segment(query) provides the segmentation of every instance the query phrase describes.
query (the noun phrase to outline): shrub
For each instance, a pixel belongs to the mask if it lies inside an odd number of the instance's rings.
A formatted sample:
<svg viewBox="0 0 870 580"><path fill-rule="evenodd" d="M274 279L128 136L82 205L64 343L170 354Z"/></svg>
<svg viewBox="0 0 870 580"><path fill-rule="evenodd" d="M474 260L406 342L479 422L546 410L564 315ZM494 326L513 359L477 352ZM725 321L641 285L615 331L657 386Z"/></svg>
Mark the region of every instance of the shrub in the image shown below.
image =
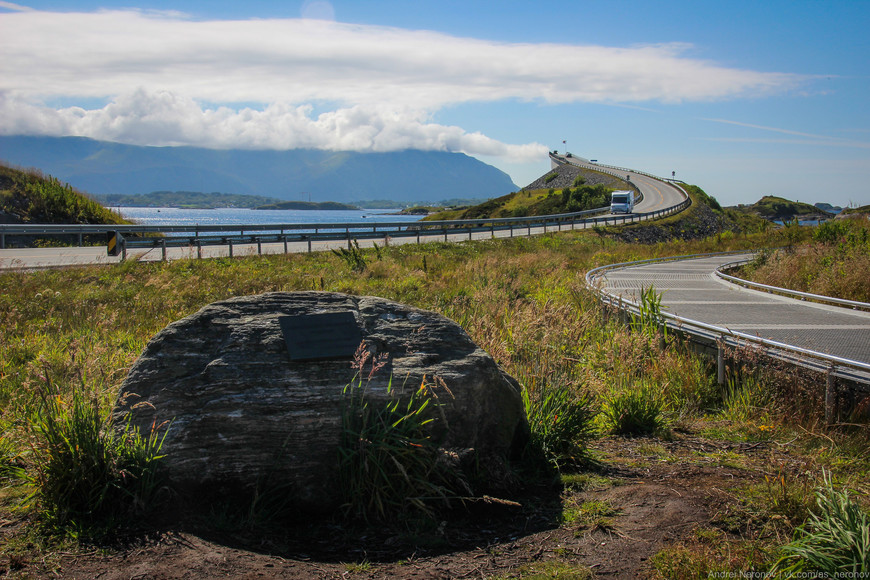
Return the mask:
<svg viewBox="0 0 870 580"><path fill-rule="evenodd" d="M586 391L578 395L568 386L535 389L533 392L526 388L522 390L523 401L531 432L531 438L527 455L537 456L557 468L581 463L587 459L586 443L594 436L593 422L597 412L593 409L592 398Z"/></svg>
<svg viewBox="0 0 870 580"><path fill-rule="evenodd" d="M817 227L813 232L813 240L820 243L828 244L838 242L847 236L850 230L848 222L844 220L831 220L825 222Z"/></svg>
<svg viewBox="0 0 870 580"><path fill-rule="evenodd" d="M602 405L602 411L607 425L612 433L620 435L635 435L654 434L664 430L668 427L667 412L667 405L661 392L646 381L642 381L638 384L617 390L607 395Z"/></svg>
<svg viewBox="0 0 870 580"><path fill-rule="evenodd" d="M340 258L355 272L362 272L366 269L367 263L357 240L353 240L352 245L348 248L331 249L333 253ZM376 252L380 260L380 251L376 246Z"/></svg>

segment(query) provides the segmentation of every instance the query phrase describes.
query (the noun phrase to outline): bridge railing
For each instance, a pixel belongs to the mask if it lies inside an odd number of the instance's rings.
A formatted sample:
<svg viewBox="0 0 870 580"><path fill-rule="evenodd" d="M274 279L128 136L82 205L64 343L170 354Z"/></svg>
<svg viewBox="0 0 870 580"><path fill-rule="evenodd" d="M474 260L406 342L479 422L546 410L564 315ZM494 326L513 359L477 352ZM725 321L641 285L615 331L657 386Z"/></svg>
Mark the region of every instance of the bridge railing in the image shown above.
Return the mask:
<svg viewBox="0 0 870 580"><path fill-rule="evenodd" d="M737 261L720 266L715 272L718 277L727 281L753 289L769 293L776 294L798 299L804 301L809 301L849 308L857 310L870 311L870 303L849 300L803 292L767 285L750 281L727 274L723 271L751 262L751 259Z"/></svg>
<svg viewBox="0 0 870 580"><path fill-rule="evenodd" d="M720 385L725 383L725 347L735 348L753 346L760 348L769 356L824 373L826 377L826 420L833 422L837 396L835 377L839 377L861 384L870 384L870 364L840 357L736 331L665 312L659 312L659 318L668 328L688 334L716 345L717 357L717 378ZM747 252L725 252L667 257L606 265L588 271L585 278L587 287L597 295L603 304L635 316L640 316L641 307L639 303L609 292L597 280L609 270L634 265L705 257L742 254Z"/></svg>

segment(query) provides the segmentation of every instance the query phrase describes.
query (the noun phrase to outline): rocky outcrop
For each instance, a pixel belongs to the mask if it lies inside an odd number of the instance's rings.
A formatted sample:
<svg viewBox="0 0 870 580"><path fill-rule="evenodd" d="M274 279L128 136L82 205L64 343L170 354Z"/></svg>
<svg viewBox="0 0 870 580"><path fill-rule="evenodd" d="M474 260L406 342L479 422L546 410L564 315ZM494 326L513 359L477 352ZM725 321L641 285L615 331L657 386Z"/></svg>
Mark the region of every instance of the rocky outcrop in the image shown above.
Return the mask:
<svg viewBox="0 0 870 580"><path fill-rule="evenodd" d="M523 190L549 189L559 190L570 187L575 187L574 182L578 176L583 176L585 185L596 185L601 184L614 189L623 189L627 187L626 183L608 174L578 167L574 165L567 164L558 166L524 187ZM549 177L555 175L554 179Z"/></svg>
<svg viewBox="0 0 870 580"><path fill-rule="evenodd" d="M682 214L678 214L679 218L666 220L664 224L655 221L635 223L621 227L611 236L623 242L649 244L662 243L678 239L687 240L703 239L725 231L737 231L737 227L733 222L703 203L694 203L690 210Z"/></svg>
<svg viewBox="0 0 870 580"><path fill-rule="evenodd" d="M165 328L151 340L123 383L113 416L120 427L128 420L143 431L171 421L163 447L167 474L174 490L187 497L226 497L250 491L266 479L290 488L295 501L302 509L330 510L340 501L337 460L341 428L341 397L356 372L347 357L318 360L292 360L278 317L349 311L370 354L383 355L388 364L370 379L366 396L375 403L389 399L389 387L397 394L419 388L422 381L443 382L434 434L454 456L473 457L479 470L476 480L497 489L507 473L507 461L528 432L518 385L456 324L440 315L378 298L319 292L297 292L248 296L217 302Z"/></svg>

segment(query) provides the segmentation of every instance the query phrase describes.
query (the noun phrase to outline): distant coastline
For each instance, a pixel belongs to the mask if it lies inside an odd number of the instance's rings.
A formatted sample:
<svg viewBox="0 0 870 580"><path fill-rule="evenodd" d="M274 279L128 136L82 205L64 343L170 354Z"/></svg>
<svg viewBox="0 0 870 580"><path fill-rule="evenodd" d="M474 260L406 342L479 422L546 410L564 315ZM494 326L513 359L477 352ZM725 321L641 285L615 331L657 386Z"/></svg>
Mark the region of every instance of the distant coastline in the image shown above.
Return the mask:
<svg viewBox="0 0 870 580"><path fill-rule="evenodd" d="M258 210L308 210L325 211L348 210L357 210L361 208L353 205L336 202L317 202L295 201L282 201L254 207L253 209Z"/></svg>

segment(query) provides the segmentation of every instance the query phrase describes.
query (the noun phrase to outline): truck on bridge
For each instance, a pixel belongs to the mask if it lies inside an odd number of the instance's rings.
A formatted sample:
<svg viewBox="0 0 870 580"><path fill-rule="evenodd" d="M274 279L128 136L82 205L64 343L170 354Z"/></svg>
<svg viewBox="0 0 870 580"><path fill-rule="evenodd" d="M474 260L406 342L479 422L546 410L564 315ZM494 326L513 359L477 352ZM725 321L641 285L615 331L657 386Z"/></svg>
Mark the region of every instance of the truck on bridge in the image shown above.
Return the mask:
<svg viewBox="0 0 870 580"><path fill-rule="evenodd" d="M621 213L629 214L633 212L635 201L634 192L629 190L621 190L617 191L614 191L611 196L611 206L610 210L612 214Z"/></svg>

